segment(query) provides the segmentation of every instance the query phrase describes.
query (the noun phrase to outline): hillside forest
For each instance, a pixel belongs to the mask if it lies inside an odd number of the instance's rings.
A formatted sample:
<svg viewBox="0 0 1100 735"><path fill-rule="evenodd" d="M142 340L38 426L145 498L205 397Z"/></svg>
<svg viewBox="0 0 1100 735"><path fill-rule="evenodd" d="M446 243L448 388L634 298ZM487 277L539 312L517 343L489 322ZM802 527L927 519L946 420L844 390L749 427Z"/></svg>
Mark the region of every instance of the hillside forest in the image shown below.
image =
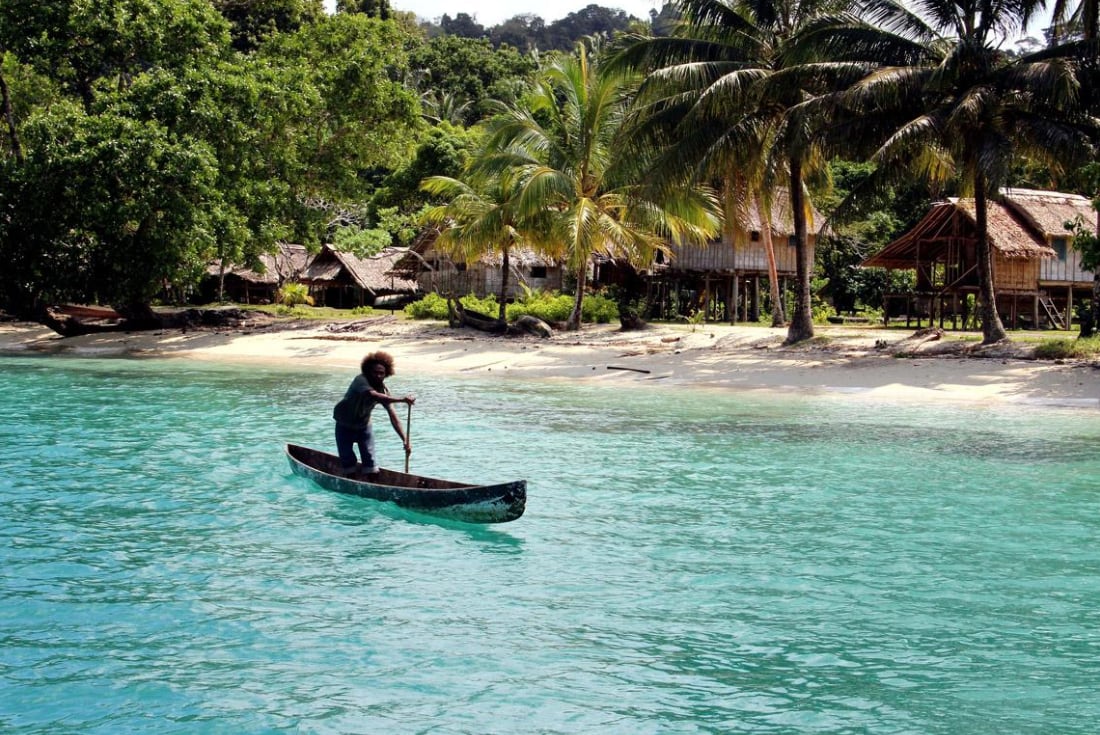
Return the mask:
<svg viewBox="0 0 1100 735"><path fill-rule="evenodd" d="M813 336L812 310L823 293L845 304L871 303L891 277L856 265L915 222L936 197L974 196L979 211L1004 185L1100 194L1097 2L1086 0L1047 8L1042 0L920 0L909 4L893 0L678 0L640 19L595 4L550 23L528 14L485 28L463 12L427 23L380 0L340 0L329 14L320 0L4 0L0 19L0 309L33 320L51 303L106 303L137 317L157 301L185 301L212 261L252 264L282 241L316 248L324 241L361 254L410 243L426 226L441 228L440 245L465 258L526 246L567 264L577 305L569 326L578 327L587 264L596 252L642 267L671 242L706 242L730 235L754 203L762 212L782 194L788 202L799 269L788 314L777 314L792 343ZM1003 339L989 278L983 276L981 325L986 342ZM806 219L815 208L829 221L810 259ZM1015 41L1035 18L1054 10L1044 37Z"/></svg>

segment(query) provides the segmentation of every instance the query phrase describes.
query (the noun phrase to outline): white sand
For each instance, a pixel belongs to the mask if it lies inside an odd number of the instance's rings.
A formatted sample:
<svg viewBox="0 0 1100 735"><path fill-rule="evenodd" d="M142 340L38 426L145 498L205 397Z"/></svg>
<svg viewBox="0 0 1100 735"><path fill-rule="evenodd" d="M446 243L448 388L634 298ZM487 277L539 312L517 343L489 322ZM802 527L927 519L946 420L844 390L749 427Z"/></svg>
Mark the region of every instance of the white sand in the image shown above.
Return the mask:
<svg viewBox="0 0 1100 735"><path fill-rule="evenodd" d="M593 381L619 386L646 384L719 389L832 392L891 401L1020 402L1100 410L1100 366L1093 362L1055 362L1020 359L1028 351L1017 348L1003 349L985 357L930 355L941 346L939 342L919 343L909 332L821 327L812 343L783 348L785 330L725 325L661 326L624 334L615 326L587 327L579 333L557 333L547 340L534 337L497 337L466 329L451 329L438 323L412 322L383 315L359 321L356 331L341 331L342 325L278 327L271 325L237 329L110 333L64 338L37 324L0 323L0 351L10 354L41 352L90 356L135 355L326 368L347 372L356 370L363 354L380 349L392 353L400 376L420 374L486 375L530 379L563 379ZM896 357L900 351L917 357Z"/></svg>

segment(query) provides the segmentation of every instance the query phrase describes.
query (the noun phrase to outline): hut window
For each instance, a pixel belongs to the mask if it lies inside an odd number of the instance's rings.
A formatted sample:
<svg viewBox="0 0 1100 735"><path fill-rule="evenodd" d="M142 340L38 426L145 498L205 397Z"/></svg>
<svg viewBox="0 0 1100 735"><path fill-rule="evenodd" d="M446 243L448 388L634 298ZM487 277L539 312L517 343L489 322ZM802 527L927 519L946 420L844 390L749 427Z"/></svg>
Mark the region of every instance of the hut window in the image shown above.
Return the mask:
<svg viewBox="0 0 1100 735"><path fill-rule="evenodd" d="M531 266L531 278L544 279L547 277L547 270L546 266Z"/></svg>
<svg viewBox="0 0 1100 735"><path fill-rule="evenodd" d="M1067 239L1060 237L1052 238L1051 245L1060 261L1065 261L1067 257Z"/></svg>
<svg viewBox="0 0 1100 735"><path fill-rule="evenodd" d="M461 272L465 272L467 268L467 264L464 262L459 262L455 264L456 271Z"/></svg>
<svg viewBox="0 0 1100 735"><path fill-rule="evenodd" d="M797 237L794 235L790 235L788 238L788 243L789 247L797 247Z"/></svg>
<svg viewBox="0 0 1100 735"><path fill-rule="evenodd" d="M759 242L761 238L761 232L753 229L750 233L750 241L755 242Z"/></svg>

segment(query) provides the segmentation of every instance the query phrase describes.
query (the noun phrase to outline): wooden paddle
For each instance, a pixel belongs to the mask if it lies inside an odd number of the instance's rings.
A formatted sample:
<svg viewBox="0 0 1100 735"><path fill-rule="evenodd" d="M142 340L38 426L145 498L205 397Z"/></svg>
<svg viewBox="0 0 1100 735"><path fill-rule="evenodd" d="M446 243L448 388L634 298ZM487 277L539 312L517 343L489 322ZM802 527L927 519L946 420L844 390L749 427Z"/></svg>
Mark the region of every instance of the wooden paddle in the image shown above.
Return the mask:
<svg viewBox="0 0 1100 735"><path fill-rule="evenodd" d="M411 415L412 405L411 402L408 406L405 431L406 441L407 446L411 441ZM411 448L406 450L405 461L405 473L409 474L409 460L411 452Z"/></svg>

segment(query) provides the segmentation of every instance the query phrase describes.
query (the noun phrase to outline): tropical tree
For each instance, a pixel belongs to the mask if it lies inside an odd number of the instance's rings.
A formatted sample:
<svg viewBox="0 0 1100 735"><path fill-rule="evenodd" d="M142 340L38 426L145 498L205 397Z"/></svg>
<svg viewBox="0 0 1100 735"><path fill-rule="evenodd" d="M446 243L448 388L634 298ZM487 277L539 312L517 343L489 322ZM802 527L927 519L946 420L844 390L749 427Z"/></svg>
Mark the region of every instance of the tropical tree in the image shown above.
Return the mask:
<svg viewBox="0 0 1100 735"><path fill-rule="evenodd" d="M551 212L547 237L561 243L565 261L577 279L574 306L567 323L568 328L579 329L590 261L595 252L603 252L637 266L649 265L656 251L667 248L668 239L706 242L718 229L717 203L712 193L697 186L671 187L648 186L645 177L649 162L629 154L621 144L630 96L636 87L634 75L601 69L598 45L593 41L578 44L575 53L558 59L544 69L532 94L521 105L506 107L489 122L489 151L477 164L482 174L515 176L518 183L514 203L520 218Z"/></svg>
<svg viewBox="0 0 1100 735"><path fill-rule="evenodd" d="M810 41L831 25L847 19L834 15L846 5L836 0L797 0L789 3L772 0L681 0L676 5L682 19L670 37L633 36L615 63L652 72L641 90L643 129L667 128L668 164L691 168L701 177L725 181L728 238L734 243L734 231L747 229L744 224L750 206L756 206L766 222L777 189L787 188L795 237L796 263L795 306L788 326L788 344L813 337L811 278L813 267L808 240L810 207L805 181L825 165L816 131L815 108L806 105L807 101L861 77L867 70L866 63L834 63ZM773 254L770 258L774 305L780 303Z"/></svg>
<svg viewBox="0 0 1100 735"><path fill-rule="evenodd" d="M1056 175L1089 152L1097 121L1081 112L1077 67L1067 51L1051 50L1015 57L1000 51L999 40L1013 33L1027 16L1028 3L1006 0L977 4L961 0L918 0L912 10L894 0L872 0L864 5L864 16L879 26L879 35L868 34L865 50L876 49L901 57L912 56L914 63L880 68L844 94L845 120L832 131L849 146L855 141L874 141L869 159L877 165L875 179L881 185L917 174L935 182L958 178L961 193L974 196L983 343L993 343L1008 337L996 308L992 250L988 236L988 202L1009 179L1013 164L1021 158L1032 158L1048 165Z"/></svg>
<svg viewBox="0 0 1100 735"><path fill-rule="evenodd" d="M499 252L502 258L502 273L499 297L499 321L505 321L511 253L518 247L530 246L537 250L546 247L545 238L552 230L548 222L549 212L542 210L524 218L513 204L518 190L517 170L507 170L499 174L486 176L468 172L466 179L435 175L424 179L421 188L428 193L448 200L446 204L428 208L423 219L441 226L441 232L434 245L438 250L467 262L475 261L487 254Z"/></svg>
<svg viewBox="0 0 1100 735"><path fill-rule="evenodd" d="M1100 3L1095 0L1079 0L1074 7L1068 0L1055 0L1052 7L1052 25L1051 30L1052 36L1056 40L1070 36L1078 36L1087 41L1095 41L1100 35Z"/></svg>

